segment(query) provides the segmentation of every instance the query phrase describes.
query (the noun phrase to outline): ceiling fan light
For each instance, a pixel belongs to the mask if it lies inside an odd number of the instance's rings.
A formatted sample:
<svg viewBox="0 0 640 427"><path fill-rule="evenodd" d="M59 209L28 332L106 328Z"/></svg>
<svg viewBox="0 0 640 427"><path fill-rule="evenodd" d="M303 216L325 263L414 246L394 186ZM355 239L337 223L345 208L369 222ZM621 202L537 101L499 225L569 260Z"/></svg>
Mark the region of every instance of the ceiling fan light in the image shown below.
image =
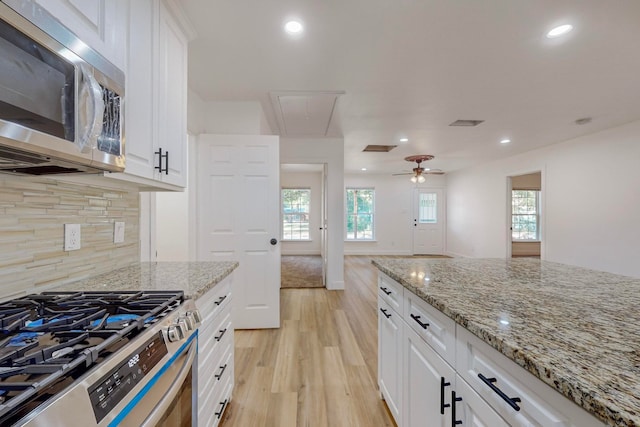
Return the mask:
<svg viewBox="0 0 640 427"><path fill-rule="evenodd" d="M410 179L411 182L414 183L418 182L418 178L416 176L412 176Z"/></svg>
<svg viewBox="0 0 640 427"><path fill-rule="evenodd" d="M417 178L417 182L420 183L424 183L426 180L424 176L423 175L419 175Z"/></svg>

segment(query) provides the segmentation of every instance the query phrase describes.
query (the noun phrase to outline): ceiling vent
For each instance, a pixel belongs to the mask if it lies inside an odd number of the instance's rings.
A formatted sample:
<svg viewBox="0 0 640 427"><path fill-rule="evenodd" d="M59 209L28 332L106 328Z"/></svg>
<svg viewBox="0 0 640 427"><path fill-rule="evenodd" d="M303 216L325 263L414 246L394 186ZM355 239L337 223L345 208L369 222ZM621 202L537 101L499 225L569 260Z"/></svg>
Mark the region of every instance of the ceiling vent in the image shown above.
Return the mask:
<svg viewBox="0 0 640 427"><path fill-rule="evenodd" d="M270 93L271 102L280 131L280 136L310 136L323 137L330 136L334 114L338 98L346 92L342 91L278 91Z"/></svg>
<svg viewBox="0 0 640 427"><path fill-rule="evenodd" d="M363 152L388 152L397 147L397 145L368 145L364 148Z"/></svg>
<svg viewBox="0 0 640 427"><path fill-rule="evenodd" d="M456 126L471 127L476 126L484 122L484 120L475 120L463 119L459 119L450 124L449 126Z"/></svg>

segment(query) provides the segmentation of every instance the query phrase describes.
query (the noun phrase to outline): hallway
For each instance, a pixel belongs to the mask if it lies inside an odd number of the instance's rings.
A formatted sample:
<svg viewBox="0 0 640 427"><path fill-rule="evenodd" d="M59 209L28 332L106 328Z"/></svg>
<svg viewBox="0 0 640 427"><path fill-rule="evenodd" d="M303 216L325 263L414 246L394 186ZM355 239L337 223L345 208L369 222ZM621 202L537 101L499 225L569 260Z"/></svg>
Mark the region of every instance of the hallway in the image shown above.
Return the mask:
<svg viewBox="0 0 640 427"><path fill-rule="evenodd" d="M344 426L381 427L394 425L377 388L377 271L370 262L370 257L348 256L345 260L345 291L328 291L324 289L281 289L281 329L235 331L235 361L236 383L233 398L220 425L224 427L283 427L287 426L330 427Z"/></svg>

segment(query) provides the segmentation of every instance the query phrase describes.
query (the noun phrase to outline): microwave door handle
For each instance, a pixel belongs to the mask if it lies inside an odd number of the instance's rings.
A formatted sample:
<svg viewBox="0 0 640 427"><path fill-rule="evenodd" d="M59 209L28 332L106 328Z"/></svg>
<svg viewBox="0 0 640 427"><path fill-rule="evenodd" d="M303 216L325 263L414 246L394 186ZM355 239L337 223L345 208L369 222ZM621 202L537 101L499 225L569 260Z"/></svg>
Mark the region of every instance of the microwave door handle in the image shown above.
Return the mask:
<svg viewBox="0 0 640 427"><path fill-rule="evenodd" d="M143 427L147 427L156 426L161 419L165 414L167 409L171 404L180 391L183 383L189 373L195 359L197 347L194 339L190 346L186 360L176 377L160 402L155 407L151 413L147 417L141 425Z"/></svg>
<svg viewBox="0 0 640 427"><path fill-rule="evenodd" d="M80 102L79 108L85 107L90 113L87 118L87 123L81 123L84 125L80 131L81 133L79 138L78 145L81 150L89 143L89 148L94 148L98 137L102 131L102 124L104 113L104 102L102 96L102 89L90 70L84 66L80 67L82 78L82 85L80 88ZM84 114L80 111L79 115Z"/></svg>

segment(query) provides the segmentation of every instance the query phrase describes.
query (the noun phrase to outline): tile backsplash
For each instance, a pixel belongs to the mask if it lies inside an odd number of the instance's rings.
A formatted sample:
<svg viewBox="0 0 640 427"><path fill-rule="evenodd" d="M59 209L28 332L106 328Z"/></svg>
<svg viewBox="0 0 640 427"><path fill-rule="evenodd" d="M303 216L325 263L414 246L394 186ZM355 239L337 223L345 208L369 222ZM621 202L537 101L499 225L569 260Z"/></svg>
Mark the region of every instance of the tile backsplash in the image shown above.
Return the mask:
<svg viewBox="0 0 640 427"><path fill-rule="evenodd" d="M88 180L69 178L64 180L42 177L0 175L0 296L2 300L32 292L39 292L58 284L68 283L128 265L139 260L139 193L133 188L117 188L113 185L102 185L100 180ZM64 223L81 224L81 250L64 252ZM116 221L125 221L125 239L123 243L113 243L114 225Z"/></svg>

